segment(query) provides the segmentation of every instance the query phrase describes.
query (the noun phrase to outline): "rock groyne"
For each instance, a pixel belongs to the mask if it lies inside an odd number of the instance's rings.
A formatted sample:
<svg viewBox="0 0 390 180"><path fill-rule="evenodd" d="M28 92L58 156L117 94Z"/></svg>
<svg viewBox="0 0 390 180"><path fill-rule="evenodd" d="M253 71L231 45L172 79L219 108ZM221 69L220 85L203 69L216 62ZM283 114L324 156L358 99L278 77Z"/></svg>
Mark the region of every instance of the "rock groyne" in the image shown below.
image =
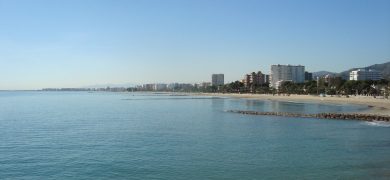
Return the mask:
<svg viewBox="0 0 390 180"><path fill-rule="evenodd" d="M374 121L383 121L390 122L390 116L379 115L369 114L365 114L345 113L326 113L308 114L300 113L280 112L262 112L254 111L234 110L228 110L228 112L243 114L252 115L276 116L291 117L313 118L326 119L334 119L349 120L353 120Z"/></svg>

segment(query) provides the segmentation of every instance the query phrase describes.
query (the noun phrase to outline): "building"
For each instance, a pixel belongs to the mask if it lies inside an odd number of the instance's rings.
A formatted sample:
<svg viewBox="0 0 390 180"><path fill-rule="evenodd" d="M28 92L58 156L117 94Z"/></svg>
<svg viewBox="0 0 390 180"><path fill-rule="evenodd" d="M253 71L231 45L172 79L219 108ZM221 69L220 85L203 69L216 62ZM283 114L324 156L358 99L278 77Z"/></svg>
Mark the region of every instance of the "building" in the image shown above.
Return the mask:
<svg viewBox="0 0 390 180"><path fill-rule="evenodd" d="M280 86L282 82L286 81L290 81L294 83L304 83L305 79L305 67L300 65L294 66L296 65L272 65L271 68L271 81L270 86L276 89Z"/></svg>
<svg viewBox="0 0 390 180"><path fill-rule="evenodd" d="M167 84L154 84L153 89L155 91L163 91L167 90Z"/></svg>
<svg viewBox="0 0 390 180"><path fill-rule="evenodd" d="M312 81L313 79L313 74L306 71L305 72L305 81Z"/></svg>
<svg viewBox="0 0 390 180"><path fill-rule="evenodd" d="M366 68L367 69L358 69L350 72L350 75L349 80L378 80L382 79L382 74L378 71Z"/></svg>
<svg viewBox="0 0 390 180"><path fill-rule="evenodd" d="M171 83L167 85L167 89L170 90L177 90L179 86L179 83Z"/></svg>
<svg viewBox="0 0 390 180"><path fill-rule="evenodd" d="M266 83L267 83L266 75L264 74L260 71L256 72L258 73L254 72L245 75L243 80L241 81L244 83L245 87L249 88L251 87L253 88L257 86L262 85Z"/></svg>
<svg viewBox="0 0 390 180"><path fill-rule="evenodd" d="M199 88L206 88L212 85L211 84L210 82L203 82L199 84Z"/></svg>
<svg viewBox="0 0 390 180"><path fill-rule="evenodd" d="M270 82L270 75L266 74L264 74L264 82L265 84L269 84Z"/></svg>
<svg viewBox="0 0 390 180"><path fill-rule="evenodd" d="M142 86L142 90L147 91L152 91L154 88L154 84L145 84L143 85Z"/></svg>
<svg viewBox="0 0 390 180"><path fill-rule="evenodd" d="M324 76L323 77L325 83L329 83L330 82L336 78L336 75L332 74L328 74Z"/></svg>
<svg viewBox="0 0 390 180"><path fill-rule="evenodd" d="M192 84L182 83L173 83L169 84L166 86L167 90L174 91L188 91L195 87L196 86Z"/></svg>
<svg viewBox="0 0 390 180"><path fill-rule="evenodd" d="M224 85L224 74L212 74L212 84L213 86L217 86Z"/></svg>

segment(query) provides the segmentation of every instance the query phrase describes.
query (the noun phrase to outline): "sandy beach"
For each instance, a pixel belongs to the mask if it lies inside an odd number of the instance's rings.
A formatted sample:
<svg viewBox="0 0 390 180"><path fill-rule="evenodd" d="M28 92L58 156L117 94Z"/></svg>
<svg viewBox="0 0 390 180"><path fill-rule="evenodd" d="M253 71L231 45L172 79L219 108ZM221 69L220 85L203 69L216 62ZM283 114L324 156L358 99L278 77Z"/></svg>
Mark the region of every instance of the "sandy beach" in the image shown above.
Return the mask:
<svg viewBox="0 0 390 180"><path fill-rule="evenodd" d="M362 96L351 96L348 98L344 96L342 97L332 96L334 97L328 96L324 97L309 95L279 95L257 94L233 94L211 93L196 93L196 95L207 96L223 97L238 98L246 98L264 100L286 101L301 102L329 103L338 104L345 104L362 105L370 107L367 111L359 112L353 112L356 113L372 114L381 115L385 115L390 116L390 99L384 99Z"/></svg>

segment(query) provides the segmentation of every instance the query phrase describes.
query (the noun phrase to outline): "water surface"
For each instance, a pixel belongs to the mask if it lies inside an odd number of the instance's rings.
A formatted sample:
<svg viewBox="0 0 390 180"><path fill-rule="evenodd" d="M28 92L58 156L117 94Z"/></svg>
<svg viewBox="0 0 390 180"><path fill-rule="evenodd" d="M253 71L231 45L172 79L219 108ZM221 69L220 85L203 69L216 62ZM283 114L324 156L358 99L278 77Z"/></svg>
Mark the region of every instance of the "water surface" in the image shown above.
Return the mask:
<svg viewBox="0 0 390 180"><path fill-rule="evenodd" d="M263 116L252 116L225 112L231 109L309 113L328 112L346 112L364 110L362 106L330 105L310 103L300 103L186 96L171 96L163 94L122 93L54 92L0 92L0 177L6 179L185 179L284 179L288 178L325 179L335 178L346 179L355 179L390 178L390 128L385 124L372 124L360 121L322 120L318 119Z"/></svg>

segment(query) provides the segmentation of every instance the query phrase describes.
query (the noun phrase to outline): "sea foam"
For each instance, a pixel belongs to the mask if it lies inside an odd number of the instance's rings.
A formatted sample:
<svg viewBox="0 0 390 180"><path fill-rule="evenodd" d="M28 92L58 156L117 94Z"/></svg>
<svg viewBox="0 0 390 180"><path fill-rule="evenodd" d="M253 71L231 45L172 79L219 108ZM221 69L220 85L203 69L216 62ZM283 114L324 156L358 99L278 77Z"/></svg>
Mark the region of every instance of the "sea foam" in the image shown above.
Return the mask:
<svg viewBox="0 0 390 180"><path fill-rule="evenodd" d="M369 122L365 122L365 124L372 126L385 127L390 127L390 122L378 121L373 121Z"/></svg>

